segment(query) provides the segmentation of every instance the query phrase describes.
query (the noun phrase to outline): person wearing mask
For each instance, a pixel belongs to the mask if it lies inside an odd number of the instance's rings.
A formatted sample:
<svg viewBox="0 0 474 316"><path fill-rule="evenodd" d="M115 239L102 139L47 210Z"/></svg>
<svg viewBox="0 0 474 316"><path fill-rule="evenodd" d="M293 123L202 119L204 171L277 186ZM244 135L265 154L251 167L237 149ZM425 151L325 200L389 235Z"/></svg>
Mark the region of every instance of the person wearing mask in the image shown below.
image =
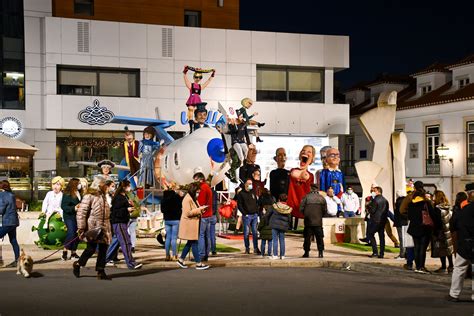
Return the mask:
<svg viewBox="0 0 474 316"><path fill-rule="evenodd" d="M388 215L389 207L388 201L382 196L383 192L382 187L376 186L372 192L372 200L371 205L369 209L371 219L371 223L367 235L367 237L370 241L372 248L372 253L369 257L373 258L376 257L380 258L384 258L385 246L385 225L388 219ZM378 251L375 236L376 232L378 234L380 243L380 252Z"/></svg>
<svg viewBox="0 0 474 316"><path fill-rule="evenodd" d="M266 256L265 255L266 247L268 244L268 256L271 256L273 252L272 243L272 229L267 221L265 216L275 202L272 195L268 189L264 188L262 195L259 199L258 202L262 211L260 217L260 221L258 225L258 230L260 234L261 244L260 248L262 257Z"/></svg>
<svg viewBox="0 0 474 316"><path fill-rule="evenodd" d="M346 218L355 217L357 212L358 212L360 205L359 198L355 192L354 194L353 188L349 186L348 188L347 186L347 191L342 194L341 202L342 204L344 218Z"/></svg>
<svg viewBox="0 0 474 316"><path fill-rule="evenodd" d="M272 229L273 256L271 258L272 260L280 258L281 260L285 260L285 232L289 230L291 222L291 216L292 208L286 204L288 198L286 194L281 194L279 198L279 202L272 205L268 212L265 216L267 221ZM278 253L278 248L280 250Z"/></svg>
<svg viewBox="0 0 474 316"><path fill-rule="evenodd" d="M339 215L342 211L341 201L338 197L334 195L334 190L332 187L328 187L330 188L326 191L327 195L325 198L327 206L327 217L335 217Z"/></svg>
<svg viewBox="0 0 474 316"><path fill-rule="evenodd" d="M178 238L184 240L188 240L182 251L181 255L177 261L177 265L184 269L189 268L185 262L185 259L190 250L192 250L197 270L205 270L209 268L209 265L203 264L199 252L198 239L199 241L199 233L200 217L206 211L207 206L198 207L197 202L197 198L199 194L200 183L192 183L189 187L188 191L182 202L182 212L179 229Z"/></svg>
<svg viewBox="0 0 474 316"><path fill-rule="evenodd" d="M238 208L242 214L243 218L244 232L244 237L245 253L250 254L249 232L251 229L252 233L253 246L254 254L260 255L261 253L258 247L258 238L257 234L258 216L259 210L258 201L256 196L253 190L252 179L247 179L244 185L244 189L239 192L237 196L237 202Z"/></svg>
<svg viewBox="0 0 474 316"><path fill-rule="evenodd" d="M127 267L134 270L142 268L142 264L136 262L132 254L132 248L129 234L127 229L130 218L130 214L134 211L133 203L127 198L127 193L131 191L131 185L129 180L123 180L113 197L111 211L111 217L110 221L115 235L122 250Z"/></svg>
<svg viewBox="0 0 474 316"><path fill-rule="evenodd" d="M107 202L109 205L110 208L112 205L112 200L115 193L116 187L115 182L112 180L106 180L107 191L106 198Z"/></svg>
<svg viewBox="0 0 474 316"><path fill-rule="evenodd" d="M414 184L415 190L412 196L412 200L408 207L408 216L409 222L408 233L413 237L415 256L415 272L424 274L429 273L425 266L427 248L430 242L432 233L435 229L435 224L434 220L436 217L434 209L431 201L426 199L426 193L424 189L424 184L420 181L416 181Z"/></svg>
<svg viewBox="0 0 474 316"><path fill-rule="evenodd" d="M438 234L432 236L432 245L431 250L433 258L439 257L441 262L441 267L433 272L438 273L451 273L453 270L453 244L449 226L451 217L452 217L451 208L449 201L444 192L440 190L434 190L433 199L436 215L436 217L440 219L441 227ZM446 259L449 263L449 267L446 266Z"/></svg>
<svg viewBox="0 0 474 316"><path fill-rule="evenodd" d="M197 197L198 206L206 206L206 208L201 216L200 230L199 235L199 246L200 260L207 263L210 250L210 229L211 219L213 215L213 196L211 188L205 180L205 176L202 172L198 172L193 176L193 180L199 183L200 187L200 191Z"/></svg>
<svg viewBox="0 0 474 316"><path fill-rule="evenodd" d="M79 206L81 198L80 191L82 190L82 186L77 178L72 178L68 183L64 192L61 203L61 208L63 211L63 216L64 222L67 228L67 235L64 243L64 247L62 257L64 261L68 260L68 250L71 251L71 259L80 259L76 252L79 241L77 237L77 229L76 212Z"/></svg>
<svg viewBox="0 0 474 316"><path fill-rule="evenodd" d="M447 300L455 302L459 301L459 297L462 291L464 280L474 261L474 203L469 203L468 205L454 213L452 217L450 229L457 234L456 249L457 249L455 258L450 290ZM474 191L474 183L466 185L466 187ZM474 302L474 293L472 293L471 298Z"/></svg>
<svg viewBox="0 0 474 316"><path fill-rule="evenodd" d="M96 265L97 277L100 280L111 280L105 273L106 257L107 248L111 241L110 208L106 200L107 188L104 177L96 176L86 195L82 199L76 215L78 227L78 233L80 238L84 238L87 231L99 228L103 229L96 240L87 240L87 247L83 252L78 261L73 262L73 273L78 279L80 276L80 268L85 266L87 262L95 253L98 248Z"/></svg>
<svg viewBox="0 0 474 316"><path fill-rule="evenodd" d="M6 266L8 268L12 268L17 267L18 261L20 254L20 249L17 240L17 228L19 225L19 219L16 206L16 199L11 189L9 181L3 179L0 183L0 239L2 239L7 235L8 235L10 243L12 246L15 260L11 263Z"/></svg>
<svg viewBox="0 0 474 316"><path fill-rule="evenodd" d="M314 236L317 244L319 258L323 258L324 245L323 218L327 212L327 205L326 200L323 196L319 194L319 189L317 184L312 184L310 193L307 194L303 199L300 205L300 211L304 216L304 242L303 247L304 251L303 258L308 258L310 250L312 236Z"/></svg>
<svg viewBox="0 0 474 316"><path fill-rule="evenodd" d="M161 202L161 211L163 214L165 226L166 235L165 246L165 252L166 254L165 261L177 260L177 242L179 227L180 220L182 213L182 191L176 192L170 185L163 193L163 198ZM173 255L171 257L170 251Z"/></svg>

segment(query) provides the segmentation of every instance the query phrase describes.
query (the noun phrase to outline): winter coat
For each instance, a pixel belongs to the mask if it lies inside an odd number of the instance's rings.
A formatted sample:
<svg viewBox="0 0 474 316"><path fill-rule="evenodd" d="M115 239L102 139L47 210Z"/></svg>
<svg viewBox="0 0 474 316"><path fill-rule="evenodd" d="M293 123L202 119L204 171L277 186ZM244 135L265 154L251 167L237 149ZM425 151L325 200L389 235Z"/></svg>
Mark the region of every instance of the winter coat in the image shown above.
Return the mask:
<svg viewBox="0 0 474 316"><path fill-rule="evenodd" d="M416 237L429 236L432 232L434 228L424 225L422 225L423 221L422 212L426 206L436 228L437 223L436 219L437 217L434 209L430 202L418 196L408 205L408 212L409 226L407 231L411 236Z"/></svg>
<svg viewBox="0 0 474 316"><path fill-rule="evenodd" d="M0 190L0 214L3 216L2 221L2 226L15 226L15 227L19 226L19 219L16 206L16 200L15 195L11 192Z"/></svg>
<svg viewBox="0 0 474 316"><path fill-rule="evenodd" d="M383 227L386 224L388 216L389 206L388 202L382 195L378 195L374 197L370 203L369 211L370 213L370 217L373 223L379 227Z"/></svg>
<svg viewBox="0 0 474 316"><path fill-rule="evenodd" d="M128 224L130 220L130 213L128 209L130 207L131 207L130 203L128 199L125 195L121 194L118 194L113 197L112 201L111 214L111 223L114 224Z"/></svg>
<svg viewBox="0 0 474 316"><path fill-rule="evenodd" d="M286 204L281 202L279 202L272 205L268 212L265 216L267 221L268 221L269 225L272 229L276 229L287 232L290 227L292 208Z"/></svg>
<svg viewBox="0 0 474 316"><path fill-rule="evenodd" d="M450 230L450 220L452 216L449 204L442 205L438 205L435 207L435 211L437 214L437 218L439 218L441 222L441 228L438 233L433 235L432 242L432 257L443 257L447 256L452 255L454 251L453 246L453 241Z"/></svg>
<svg viewBox="0 0 474 316"><path fill-rule="evenodd" d="M80 203L79 199L76 195L72 196L68 194L63 194L63 196L61 202L61 208L63 211L63 218L66 219L76 218L76 205Z"/></svg>
<svg viewBox="0 0 474 316"><path fill-rule="evenodd" d="M88 194L83 197L76 215L78 230L87 231L96 228L101 227L103 231L102 236L97 243L111 244L112 234L110 220L110 208L103 193L91 189Z"/></svg>
<svg viewBox="0 0 474 316"><path fill-rule="evenodd" d="M272 240L272 228L271 228L267 219L265 216L262 216L262 217L258 226L258 230L260 233L260 238L263 240Z"/></svg>
<svg viewBox="0 0 474 316"><path fill-rule="evenodd" d="M163 198L161 202L161 211L163 214L165 221L172 221L181 219L182 211L182 198L175 191L171 190L167 190L163 192Z"/></svg>
<svg viewBox="0 0 474 316"><path fill-rule="evenodd" d="M326 199L316 191L312 191L306 195L303 199L300 205L300 211L304 216L304 226L318 226L322 227L323 223L322 218L327 215L327 206Z"/></svg>
<svg viewBox="0 0 474 316"><path fill-rule="evenodd" d="M455 212L453 215L451 230L457 234L457 253L463 258L469 260L474 260L474 250L473 252L474 244L474 203L469 203L468 205L461 209Z"/></svg>
<svg viewBox="0 0 474 316"><path fill-rule="evenodd" d="M257 198L254 192L252 191L246 191L244 188L243 190L239 192L237 196L238 208L243 215L250 215L257 214L259 210L258 204L257 202Z"/></svg>
<svg viewBox="0 0 474 316"><path fill-rule="evenodd" d="M401 210L401 206L406 197L405 197L402 196L397 198L395 203L394 218L394 227L398 227L407 226L408 224L408 218L406 213L402 214L401 213L400 208Z"/></svg>
<svg viewBox="0 0 474 316"><path fill-rule="evenodd" d="M182 202L182 213L180 221L178 237L184 240L199 240L199 227L201 215L201 211L190 195L187 193Z"/></svg>

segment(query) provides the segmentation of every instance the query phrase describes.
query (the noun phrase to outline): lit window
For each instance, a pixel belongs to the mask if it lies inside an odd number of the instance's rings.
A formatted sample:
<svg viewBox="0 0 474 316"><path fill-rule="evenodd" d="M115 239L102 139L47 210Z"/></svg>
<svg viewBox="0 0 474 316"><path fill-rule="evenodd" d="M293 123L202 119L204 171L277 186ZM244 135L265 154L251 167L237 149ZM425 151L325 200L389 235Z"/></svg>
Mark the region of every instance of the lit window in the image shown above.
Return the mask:
<svg viewBox="0 0 474 316"><path fill-rule="evenodd" d="M184 15L184 26L193 27L201 27L201 12L199 11L195 11L185 10Z"/></svg>
<svg viewBox="0 0 474 316"><path fill-rule="evenodd" d="M467 174L474 174L474 121L469 121L471 122L467 122L467 126L466 130L467 134L466 136L467 148Z"/></svg>
<svg viewBox="0 0 474 316"><path fill-rule="evenodd" d="M79 15L94 16L94 0L74 0L74 14Z"/></svg>
<svg viewBox="0 0 474 316"><path fill-rule="evenodd" d="M440 144L440 125L431 125L425 127L425 133L426 155L426 175L440 175L440 159L437 152L437 148Z"/></svg>

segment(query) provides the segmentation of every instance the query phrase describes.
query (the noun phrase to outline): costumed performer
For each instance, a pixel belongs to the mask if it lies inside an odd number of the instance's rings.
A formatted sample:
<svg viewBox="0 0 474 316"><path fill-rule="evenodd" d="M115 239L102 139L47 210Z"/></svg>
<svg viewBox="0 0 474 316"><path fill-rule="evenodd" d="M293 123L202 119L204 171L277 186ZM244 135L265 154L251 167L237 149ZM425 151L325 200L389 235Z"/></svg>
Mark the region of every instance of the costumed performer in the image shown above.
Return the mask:
<svg viewBox="0 0 474 316"><path fill-rule="evenodd" d="M299 211L301 202L304 196L310 192L310 187L314 182L314 178L313 174L308 171L308 167L313 163L315 156L315 148L311 145L305 145L300 152L299 157L300 163L299 168L294 168L290 170L290 175L288 193L288 200L287 202L290 207L292 207L292 214L295 218L294 229L297 229L298 223L298 218L304 218L303 214Z"/></svg>
<svg viewBox="0 0 474 316"><path fill-rule="evenodd" d="M185 85L190 91L190 95L186 103L188 109L187 116L190 128L192 130L194 116L194 112L198 103L201 103L201 99L200 95L202 90L206 88L215 76L215 71L213 68L211 75L205 83L201 85L200 83L203 77L202 72L197 69L194 70L193 78L194 82L191 83L187 76L187 72L193 68L186 65L183 70Z"/></svg>

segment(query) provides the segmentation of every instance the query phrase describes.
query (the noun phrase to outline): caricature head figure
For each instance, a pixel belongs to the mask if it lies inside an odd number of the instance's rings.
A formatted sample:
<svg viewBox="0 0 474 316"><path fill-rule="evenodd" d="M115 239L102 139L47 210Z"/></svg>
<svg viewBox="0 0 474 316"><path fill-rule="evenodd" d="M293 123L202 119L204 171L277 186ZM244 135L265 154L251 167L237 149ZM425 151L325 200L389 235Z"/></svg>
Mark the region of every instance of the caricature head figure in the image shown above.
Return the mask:
<svg viewBox="0 0 474 316"><path fill-rule="evenodd" d="M101 166L101 170L102 174L107 176L108 175L111 173L111 166L106 164L105 164Z"/></svg>
<svg viewBox="0 0 474 316"><path fill-rule="evenodd" d="M300 152L299 156L300 164L300 169L306 169L313 163L315 156L315 148L311 145L305 145Z"/></svg>
<svg viewBox="0 0 474 316"><path fill-rule="evenodd" d="M124 133L124 138L126 142L131 143L133 142L135 138L134 133L133 131L128 130L128 129L126 126Z"/></svg>
<svg viewBox="0 0 474 316"><path fill-rule="evenodd" d="M256 160L257 151L256 148L250 147L249 148L247 156L247 162L251 164L255 164Z"/></svg>
<svg viewBox="0 0 474 316"><path fill-rule="evenodd" d="M331 148L327 150L326 155L326 162L328 166L328 168L332 169L336 169L339 167L340 159L340 153L338 149L336 148Z"/></svg>
<svg viewBox="0 0 474 316"><path fill-rule="evenodd" d="M283 148L281 147L276 150L276 151L274 159L277 163L278 168L282 169L283 168L285 167L286 159L287 161L286 150Z"/></svg>
<svg viewBox="0 0 474 316"><path fill-rule="evenodd" d="M241 100L241 105L247 109L249 109L253 104L253 100L249 98L245 98Z"/></svg>
<svg viewBox="0 0 474 316"><path fill-rule="evenodd" d="M205 124L205 120L206 122L208 112L206 108L207 103L205 102L201 102L196 105L197 107L195 111L194 110L195 121L200 124Z"/></svg>
<svg viewBox="0 0 474 316"><path fill-rule="evenodd" d="M52 186L52 190L56 193L58 193L62 190L65 185L65 181L62 177L58 176L57 176L53 178L51 182Z"/></svg>
<svg viewBox="0 0 474 316"><path fill-rule="evenodd" d="M143 132L143 138L149 140L153 139L155 137L156 133L155 128L153 126L149 126L145 128Z"/></svg>
<svg viewBox="0 0 474 316"><path fill-rule="evenodd" d="M326 160L327 152L331 147L332 146L325 146L320 149L320 151L321 161L324 169L327 169L327 164Z"/></svg>
<svg viewBox="0 0 474 316"><path fill-rule="evenodd" d="M195 83L199 83L202 80L203 76L201 72L194 72L193 77Z"/></svg>

